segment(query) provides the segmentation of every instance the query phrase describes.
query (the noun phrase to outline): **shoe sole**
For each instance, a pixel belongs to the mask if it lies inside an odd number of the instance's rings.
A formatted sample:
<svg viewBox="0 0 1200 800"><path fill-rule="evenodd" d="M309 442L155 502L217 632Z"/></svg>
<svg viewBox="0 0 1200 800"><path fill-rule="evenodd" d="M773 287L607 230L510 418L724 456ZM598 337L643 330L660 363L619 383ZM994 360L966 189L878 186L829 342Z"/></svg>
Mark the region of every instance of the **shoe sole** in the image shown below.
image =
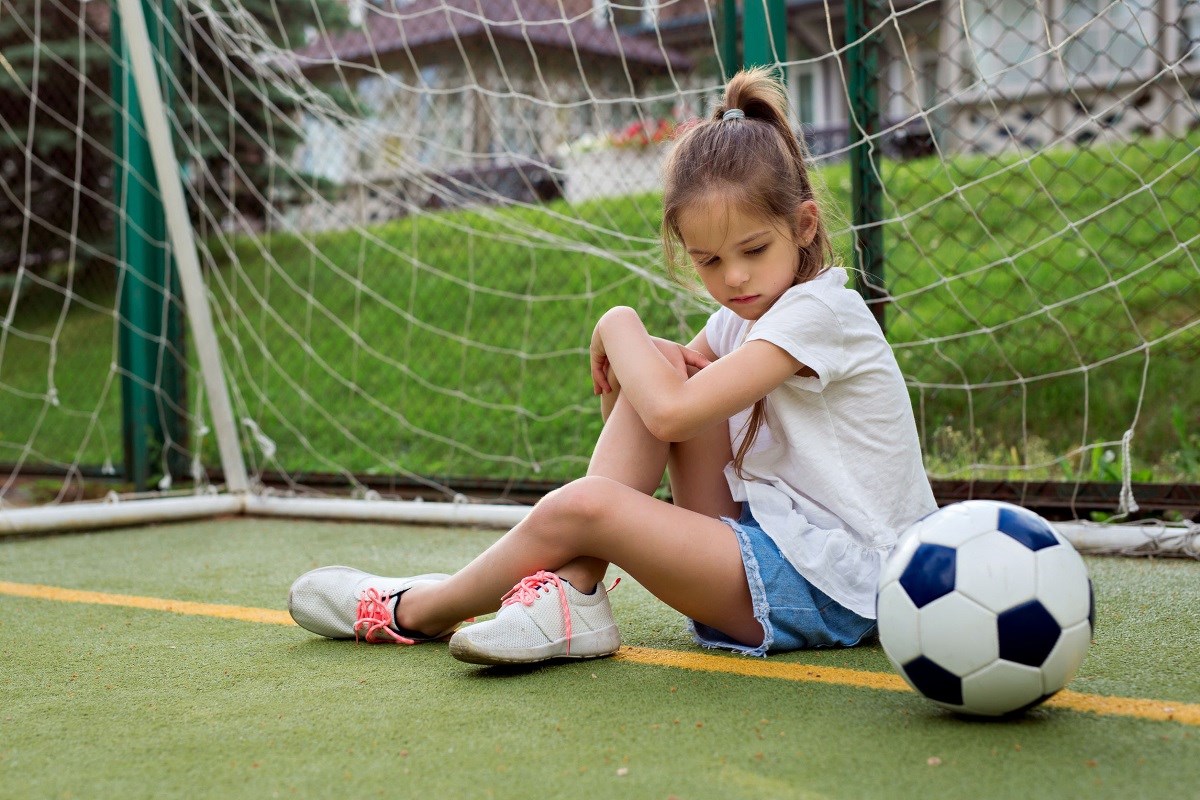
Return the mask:
<svg viewBox="0 0 1200 800"><path fill-rule="evenodd" d="M456 659L468 663L484 665L530 664L557 658L582 659L600 658L613 655L621 646L619 632L615 625L600 630L577 634L571 637L571 652L566 652L566 639L533 648L501 649L476 647L465 635L451 638L449 645L450 654Z"/></svg>

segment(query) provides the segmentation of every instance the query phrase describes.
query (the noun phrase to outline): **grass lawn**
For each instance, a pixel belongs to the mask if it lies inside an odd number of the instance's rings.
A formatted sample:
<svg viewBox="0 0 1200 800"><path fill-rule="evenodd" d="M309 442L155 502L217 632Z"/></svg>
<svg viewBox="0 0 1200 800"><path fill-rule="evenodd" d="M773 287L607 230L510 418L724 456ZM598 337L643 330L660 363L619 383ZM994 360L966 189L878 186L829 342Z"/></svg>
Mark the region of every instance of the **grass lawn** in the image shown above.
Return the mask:
<svg viewBox="0 0 1200 800"><path fill-rule="evenodd" d="M443 643L409 648L334 642L279 624L18 596L0 584L0 798L149 798L380 797L518 798L543 789L585 797L722 798L1089 798L1192 797L1200 779L1196 755L1200 699L1195 643L1200 633L1200 564L1185 560L1089 558L1097 600L1095 641L1069 690L1103 699L1138 698L1191 715L1175 721L1043 706L1020 718L987 722L960 719L912 694L805 678L823 672L893 674L880 646L783 654L755 663L794 669L798 681L738 674L747 658L705 652L690 642L680 617L627 577L611 596L625 645L682 659L709 658L730 669L695 670L621 658L520 669L479 668L451 660ZM348 563L395 575L455 568L496 537L493 531L238 518L46 538L0 539L0 581L280 612L293 577L319 563Z"/></svg>
<svg viewBox="0 0 1200 800"><path fill-rule="evenodd" d="M655 334L687 340L708 313L701 301L642 274L657 275L658 196L646 195L581 204L423 214L356 231L205 238L210 287L238 417L253 420L261 439L245 428L248 459L266 469L564 480L581 472L600 425L586 370L585 350L594 320L612 304L634 305ZM930 470L937 476L1118 480L1120 465L1105 454L1132 427L1135 480L1200 481L1200 404L1191 390L1200 342L1200 220L1194 213L1200 136L1047 152L1028 158L967 157L884 163L889 336L910 384ZM111 294L60 319L58 306L21 309L0 344L0 459L83 464L120 463L120 408ZM834 164L820 170L833 209L845 209L849 186L846 166ZM210 463L216 460L211 435L200 444ZM844 259L849 249L844 228L836 243ZM202 382L189 374L190 404Z"/></svg>

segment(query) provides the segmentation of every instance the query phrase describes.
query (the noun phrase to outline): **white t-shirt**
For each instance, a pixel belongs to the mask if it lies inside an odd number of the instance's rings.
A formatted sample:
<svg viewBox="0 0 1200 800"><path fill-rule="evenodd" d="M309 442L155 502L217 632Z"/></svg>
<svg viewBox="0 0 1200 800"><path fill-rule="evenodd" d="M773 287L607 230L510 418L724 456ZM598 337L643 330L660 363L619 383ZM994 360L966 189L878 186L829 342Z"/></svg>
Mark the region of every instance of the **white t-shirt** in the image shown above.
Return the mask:
<svg viewBox="0 0 1200 800"><path fill-rule="evenodd" d="M745 321L724 307L709 317L705 330L707 341L717 356L724 356L746 341L761 339L775 344L817 373L816 377L793 376L767 396L766 420L743 463L744 481L729 464L724 471L735 500L749 502L752 513L789 562L816 587L860 616L875 619L875 591L881 568L902 530L937 507L924 468L910 399L893 353L861 295L846 286L848 276L843 268L831 268L812 280L791 288L758 321ZM738 451L751 408L729 419L733 453Z"/></svg>

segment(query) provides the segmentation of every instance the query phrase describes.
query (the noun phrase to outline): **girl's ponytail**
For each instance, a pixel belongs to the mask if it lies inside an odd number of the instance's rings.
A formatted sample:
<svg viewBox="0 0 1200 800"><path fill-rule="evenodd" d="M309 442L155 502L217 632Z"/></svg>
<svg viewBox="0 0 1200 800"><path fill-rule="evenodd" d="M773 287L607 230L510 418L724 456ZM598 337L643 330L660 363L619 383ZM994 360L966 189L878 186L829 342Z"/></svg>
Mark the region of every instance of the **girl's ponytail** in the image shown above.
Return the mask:
<svg viewBox="0 0 1200 800"><path fill-rule="evenodd" d="M792 129L788 116L788 104L785 90L772 71L762 66L737 73L726 86L723 102L714 109L713 121L724 121L725 114L731 110L740 110L747 119L760 120L769 124L777 131L790 159L807 177L806 156L799 139Z"/></svg>

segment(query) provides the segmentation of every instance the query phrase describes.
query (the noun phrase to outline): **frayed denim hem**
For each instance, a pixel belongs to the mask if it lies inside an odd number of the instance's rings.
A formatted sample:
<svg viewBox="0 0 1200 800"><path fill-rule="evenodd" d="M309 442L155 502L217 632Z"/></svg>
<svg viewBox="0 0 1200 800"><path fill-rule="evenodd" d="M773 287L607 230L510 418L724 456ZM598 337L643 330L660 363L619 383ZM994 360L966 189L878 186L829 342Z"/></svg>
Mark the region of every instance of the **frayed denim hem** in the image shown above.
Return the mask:
<svg viewBox="0 0 1200 800"><path fill-rule="evenodd" d="M750 656L765 657L775 638L773 626L769 618L771 609L760 573L759 564L748 535L739 522L727 517L721 517L722 521L729 525L737 538L751 596L754 616L763 628L764 634L763 642L757 647L747 646L733 640L720 631L691 619L687 619L687 627L698 645L711 649L727 649Z"/></svg>
<svg viewBox="0 0 1200 800"><path fill-rule="evenodd" d="M861 642L876 629L875 621L862 617L841 605L815 587L788 562L770 536L761 529L747 506L739 520L721 518L733 531L738 541L751 598L755 618L763 628L765 638L760 646L752 647L737 642L721 631L692 620L687 623L696 643L709 648L721 648L749 655L762 656L769 652L782 652L803 649L853 646Z"/></svg>

